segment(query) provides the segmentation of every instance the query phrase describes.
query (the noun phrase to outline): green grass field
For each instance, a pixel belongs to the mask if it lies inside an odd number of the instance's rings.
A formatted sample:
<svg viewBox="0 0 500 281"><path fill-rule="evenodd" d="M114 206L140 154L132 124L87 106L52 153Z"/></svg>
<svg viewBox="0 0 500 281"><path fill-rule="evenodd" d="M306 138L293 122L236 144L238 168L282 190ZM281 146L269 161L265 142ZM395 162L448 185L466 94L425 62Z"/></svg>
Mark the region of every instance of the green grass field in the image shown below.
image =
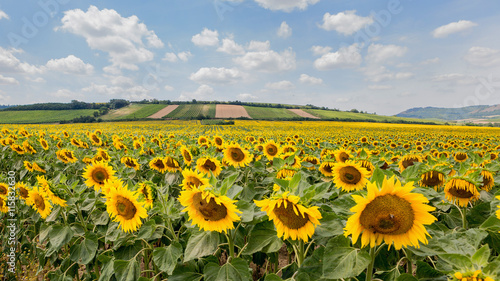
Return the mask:
<svg viewBox="0 0 500 281"><path fill-rule="evenodd" d="M215 108L216 108L215 104L181 104L173 111L163 118L186 119L195 118L201 115L211 118L215 118Z"/></svg>
<svg viewBox="0 0 500 281"><path fill-rule="evenodd" d="M275 120L301 117L287 109L283 108L258 107L248 106L244 106L244 107L249 115L254 119L264 119Z"/></svg>
<svg viewBox="0 0 500 281"><path fill-rule="evenodd" d="M370 114L339 111L322 110L314 109L302 109L306 112L323 119L333 119L337 118L341 120L349 119L355 121L365 121L369 120L379 122L428 122L443 123L443 122L412 118L406 118L391 116L386 116Z"/></svg>
<svg viewBox="0 0 500 281"><path fill-rule="evenodd" d="M104 120L115 120L132 119L136 119L145 118L157 112L168 105L162 104L131 104L131 105L116 110L112 110L107 114L101 117Z"/></svg>
<svg viewBox="0 0 500 281"><path fill-rule="evenodd" d="M19 111L0 111L0 123L6 124L10 123L23 124L48 123L54 123L62 121L68 121L81 116L92 116L95 110L91 109L86 109L82 110L41 110Z"/></svg>

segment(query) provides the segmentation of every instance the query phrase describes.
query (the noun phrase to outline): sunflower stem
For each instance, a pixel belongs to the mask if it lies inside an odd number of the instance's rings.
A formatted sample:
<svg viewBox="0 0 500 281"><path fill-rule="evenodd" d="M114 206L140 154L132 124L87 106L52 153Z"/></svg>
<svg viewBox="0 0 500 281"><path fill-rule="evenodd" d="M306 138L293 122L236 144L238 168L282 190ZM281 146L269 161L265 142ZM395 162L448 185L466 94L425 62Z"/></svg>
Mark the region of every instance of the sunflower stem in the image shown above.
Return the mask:
<svg viewBox="0 0 500 281"><path fill-rule="evenodd" d="M232 258L234 257L234 245L233 236L230 234L226 234L226 237L228 241L229 253L229 257ZM228 260L229 262L229 259Z"/></svg>
<svg viewBox="0 0 500 281"><path fill-rule="evenodd" d="M295 252L296 257L298 266L300 268L302 265L305 258L305 247L304 242L302 239L298 239L298 245L296 245L293 247Z"/></svg>
<svg viewBox="0 0 500 281"><path fill-rule="evenodd" d="M466 230L467 230L467 222L466 215L467 207L464 207L463 210L459 206L455 204L455 205L459 211L461 215L462 221L462 228Z"/></svg>
<svg viewBox="0 0 500 281"><path fill-rule="evenodd" d="M366 277L366 281L372 281L373 276L373 271L374 267L375 259L377 252L377 250L373 247L371 247L369 252L371 259L371 260L367 268Z"/></svg>

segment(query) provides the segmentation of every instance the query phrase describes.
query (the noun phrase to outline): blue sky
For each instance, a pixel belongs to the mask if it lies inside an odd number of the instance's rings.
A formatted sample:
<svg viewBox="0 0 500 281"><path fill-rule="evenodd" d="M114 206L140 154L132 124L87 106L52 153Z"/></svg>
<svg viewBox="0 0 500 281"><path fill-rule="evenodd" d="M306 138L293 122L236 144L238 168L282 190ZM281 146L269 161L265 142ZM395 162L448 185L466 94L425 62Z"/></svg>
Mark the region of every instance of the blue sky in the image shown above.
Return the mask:
<svg viewBox="0 0 500 281"><path fill-rule="evenodd" d="M348 0L253 0L227 1L222 0L114 1L51 0L7 0L0 3L0 104L25 104L41 102L68 102L75 99L90 102L102 102L117 98L132 100L152 99L169 100L235 100L324 106L345 110L356 109L380 114L393 115L410 108L427 106L454 107L483 104L500 104L500 2L495 0L457 1L400 0L374 1Z"/></svg>

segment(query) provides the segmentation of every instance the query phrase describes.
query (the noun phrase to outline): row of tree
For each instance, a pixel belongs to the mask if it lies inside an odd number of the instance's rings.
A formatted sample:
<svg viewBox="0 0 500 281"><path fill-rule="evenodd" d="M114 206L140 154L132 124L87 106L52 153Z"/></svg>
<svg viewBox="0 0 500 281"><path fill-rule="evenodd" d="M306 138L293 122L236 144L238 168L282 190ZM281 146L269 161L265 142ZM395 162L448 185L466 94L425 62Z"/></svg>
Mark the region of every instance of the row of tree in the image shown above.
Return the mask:
<svg viewBox="0 0 500 281"><path fill-rule="evenodd" d="M111 109L118 109L129 105L131 103L129 101L122 99L112 99L106 103L88 103L80 101L73 100L69 103L39 103L27 105L8 106L0 110L7 111L13 111L36 110L68 110L91 109L96 109L102 115L106 113Z"/></svg>

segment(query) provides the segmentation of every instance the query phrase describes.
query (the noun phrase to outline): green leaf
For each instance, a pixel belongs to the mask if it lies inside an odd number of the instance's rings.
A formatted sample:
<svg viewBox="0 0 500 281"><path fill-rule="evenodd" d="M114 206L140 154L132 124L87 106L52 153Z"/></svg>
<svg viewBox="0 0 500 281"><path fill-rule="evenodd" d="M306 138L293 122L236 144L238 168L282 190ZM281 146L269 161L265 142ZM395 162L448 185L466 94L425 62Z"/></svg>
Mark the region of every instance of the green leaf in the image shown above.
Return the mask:
<svg viewBox="0 0 500 281"><path fill-rule="evenodd" d="M483 268L483 272L487 275L497 275L500 271L500 258L497 257L497 259L491 262L485 267Z"/></svg>
<svg viewBox="0 0 500 281"><path fill-rule="evenodd" d="M486 266L488 264L488 260L490 256L490 249L488 245L486 244L473 254L472 259L471 259L474 264L479 266L482 267Z"/></svg>
<svg viewBox="0 0 500 281"><path fill-rule="evenodd" d="M226 194L226 196L230 198L230 199L234 199L243 191L243 187L238 185L233 184L228 190Z"/></svg>
<svg viewBox="0 0 500 281"><path fill-rule="evenodd" d="M182 255L183 250L182 245L177 242L173 242L172 244L166 247L155 248L153 252L153 260L156 265L163 271L170 275L171 275L175 268L178 260Z"/></svg>
<svg viewBox="0 0 500 281"><path fill-rule="evenodd" d="M335 214L331 213L325 213L323 217L320 221L321 224L317 226L314 235L317 236L321 237L326 238L337 236L343 234L343 229L344 227L342 223L340 218L338 218Z"/></svg>
<svg viewBox="0 0 500 281"><path fill-rule="evenodd" d="M471 270L473 269L473 265L471 260L469 257L459 254L443 254L439 255L439 258L444 261L455 269L466 270Z"/></svg>
<svg viewBox="0 0 500 281"><path fill-rule="evenodd" d="M492 232L496 232L500 231L500 219L499 219L494 215L492 216L491 216L479 226L480 229L485 230Z"/></svg>
<svg viewBox="0 0 500 281"><path fill-rule="evenodd" d="M261 251L268 253L275 252L279 250L283 244L283 241L278 237L272 221L265 221L258 224L250 231L248 240L248 244L243 253L245 255L249 255Z"/></svg>
<svg viewBox="0 0 500 281"><path fill-rule="evenodd" d="M369 254L365 251L350 247L349 248L350 240L342 235L334 238L330 239L326 247L323 258L323 278L335 279L355 277L365 270L370 262L371 259Z"/></svg>
<svg viewBox="0 0 500 281"><path fill-rule="evenodd" d="M108 261L108 262L104 264L104 266L101 271L101 274L98 281L109 281L113 275L114 273L114 258L113 258Z"/></svg>
<svg viewBox="0 0 500 281"><path fill-rule="evenodd" d="M116 277L118 281L135 281L139 278L140 274L140 269L139 265L135 259L131 259L133 260L115 260L114 263L113 267L115 272L115 277Z"/></svg>
<svg viewBox="0 0 500 281"><path fill-rule="evenodd" d="M51 245L54 249L58 250L72 239L74 233L70 226L56 225L50 229L49 236L49 240L51 244Z"/></svg>
<svg viewBox="0 0 500 281"><path fill-rule="evenodd" d="M264 280L265 281L283 281L283 279L277 275L275 274L267 274Z"/></svg>
<svg viewBox="0 0 500 281"><path fill-rule="evenodd" d="M220 240L219 233L215 232L205 231L201 231L203 232L194 233L188 240L184 254L184 262L186 262L196 258L199 258L204 256L211 255L217 250Z"/></svg>
<svg viewBox="0 0 500 281"><path fill-rule="evenodd" d="M290 181L289 186L290 190L294 190L298 187L300 180L301 182L302 177L301 173L296 173L292 178ZM287 161L291 159L292 164L295 157L291 156L286 159L286 161Z"/></svg>
<svg viewBox="0 0 500 281"><path fill-rule="evenodd" d="M229 188L233 186L234 182L235 182L239 175L240 174L236 172L232 174L224 179L221 186L220 190L220 194L225 196Z"/></svg>
<svg viewBox="0 0 500 281"><path fill-rule="evenodd" d="M255 205L243 200L238 200L236 203L237 209L242 212L241 217L241 221L245 223L247 223L253 221L254 216L255 212Z"/></svg>
<svg viewBox="0 0 500 281"><path fill-rule="evenodd" d="M235 281L245 281L252 280L251 269L250 271L249 266L246 261L240 258L230 259L230 262L229 262L220 267L216 264L210 263L205 266L204 272L206 281L224 281L228 280Z"/></svg>
<svg viewBox="0 0 500 281"><path fill-rule="evenodd" d="M79 243L77 243L70 248L70 259L74 262L81 264L87 264L92 261L96 253L98 246L98 238L96 234L92 233L86 233L85 238Z"/></svg>
<svg viewBox="0 0 500 281"><path fill-rule="evenodd" d="M397 281L417 281L419 280L412 275L407 273L403 273L405 274L401 274L396 280Z"/></svg>
<svg viewBox="0 0 500 281"><path fill-rule="evenodd" d="M416 271L416 275L418 279L430 279L437 278L441 276L445 276L443 275L445 274L433 268L432 266L425 262L421 261L417 261L416 263L417 267Z"/></svg>

